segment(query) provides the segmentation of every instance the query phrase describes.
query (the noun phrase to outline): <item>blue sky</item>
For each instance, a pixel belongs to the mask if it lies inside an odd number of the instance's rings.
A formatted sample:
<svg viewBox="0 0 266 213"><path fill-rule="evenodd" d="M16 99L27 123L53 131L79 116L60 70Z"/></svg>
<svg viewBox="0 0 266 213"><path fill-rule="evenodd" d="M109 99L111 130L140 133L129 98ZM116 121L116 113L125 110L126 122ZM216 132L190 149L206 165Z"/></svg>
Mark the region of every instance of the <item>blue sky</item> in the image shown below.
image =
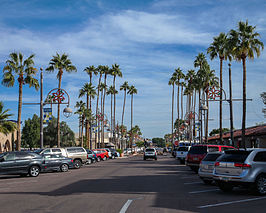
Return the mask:
<svg viewBox="0 0 266 213"><path fill-rule="evenodd" d="M71 107L74 108L75 103L78 99L78 91L89 78L83 71L86 66L109 65L115 63L119 64L123 73L123 79L117 79L117 87L125 81L136 86L138 93L135 98L134 107L134 123L140 126L145 137L162 137L171 131L171 89L167 84L170 77L175 68L180 67L185 72L193 67L193 61L200 51L205 53L213 38L221 32L227 33L230 29L235 29L238 22L248 20L250 24L256 25L262 41L266 44L266 2L262 0L243 1L239 0L229 0L217 1L207 0L203 1L193 0L166 0L162 1L112 0L30 0L26 1L12 0L0 0L0 69L2 70L5 62L12 51L22 51L26 57L32 53L36 54L35 61L36 67L47 67L51 58L56 52L68 54L74 65L78 68L78 72L73 74L64 73L62 87L68 91L71 97ZM265 50L257 60L247 62L247 98L253 98L252 102L247 102L247 126L252 126L259 122L265 122L261 110L263 106L259 94L266 90L265 84L266 80L265 70L266 64ZM7 89L0 84L0 100L4 101L5 107L10 108L16 120L17 113L18 85ZM233 81L233 98L242 98L242 65L233 61L232 65ZM55 74L44 74L44 95L58 85ZM210 110L210 118L209 129L218 128L218 103L211 103ZM40 99L37 91L30 89L25 85L23 89L23 102L36 102ZM234 111L235 127L240 129L242 116L242 102L234 102ZM39 113L38 106L23 106L22 113L22 120L32 117L33 113ZM78 129L77 115L67 118L62 117L76 133ZM229 127L229 105L224 102L223 107L224 127ZM225 91L228 93L228 71L227 62L224 62L223 77ZM121 92L117 98L117 119L121 120L121 116L123 96ZM129 126L130 122L130 100L128 95L126 109L125 124ZM211 61L207 58L212 67L219 76L219 59ZM107 102L107 113L109 114L110 102L108 97ZM97 80L95 76L94 81L95 86Z"/></svg>

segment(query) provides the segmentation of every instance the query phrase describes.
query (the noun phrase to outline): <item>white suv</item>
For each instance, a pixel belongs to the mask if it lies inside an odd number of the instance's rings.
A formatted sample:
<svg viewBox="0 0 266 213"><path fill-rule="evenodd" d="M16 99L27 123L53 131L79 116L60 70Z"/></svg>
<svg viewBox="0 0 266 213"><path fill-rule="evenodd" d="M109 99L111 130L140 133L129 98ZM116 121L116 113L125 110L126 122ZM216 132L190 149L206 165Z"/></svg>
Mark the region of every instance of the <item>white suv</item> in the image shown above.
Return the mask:
<svg viewBox="0 0 266 213"><path fill-rule="evenodd" d="M188 153L188 150L189 152L191 146L181 146L177 148L176 155L176 159L177 159L181 162L179 163L185 164L185 160Z"/></svg>
<svg viewBox="0 0 266 213"><path fill-rule="evenodd" d="M146 148L144 152L144 160L149 159L147 158L152 158L156 160L157 160L157 153L155 148Z"/></svg>

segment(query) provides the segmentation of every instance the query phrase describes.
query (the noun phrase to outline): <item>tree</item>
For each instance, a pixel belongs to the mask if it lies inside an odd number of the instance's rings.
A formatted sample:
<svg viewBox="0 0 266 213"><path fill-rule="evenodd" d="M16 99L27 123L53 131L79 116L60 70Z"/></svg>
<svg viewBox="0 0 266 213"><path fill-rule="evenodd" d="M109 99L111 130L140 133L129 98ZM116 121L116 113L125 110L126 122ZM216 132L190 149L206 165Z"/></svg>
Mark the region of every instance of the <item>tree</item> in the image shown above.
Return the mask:
<svg viewBox="0 0 266 213"><path fill-rule="evenodd" d="M6 135L13 132L17 129L17 124L11 121L8 121L7 119L12 116L13 116L13 114L9 114L7 113L11 110L9 109L4 110L4 106L2 101L0 101L0 133L2 133Z"/></svg>
<svg viewBox="0 0 266 213"><path fill-rule="evenodd" d="M157 146L160 147L165 147L166 143L165 144L165 139L163 138L152 138L152 143Z"/></svg>
<svg viewBox="0 0 266 213"><path fill-rule="evenodd" d="M125 107L126 99L126 95L127 91L129 88L128 82L126 80L120 87L120 91L122 91L123 89L124 93L124 100L123 105L122 116L121 125L123 125L124 117Z"/></svg>
<svg viewBox="0 0 266 213"><path fill-rule="evenodd" d="M246 148L245 139L246 117L246 60L247 58L251 59L255 59L255 54L258 58L259 57L261 52L264 48L264 43L257 38L261 35L259 33L254 30L256 30L256 26L252 26L248 24L248 21L244 22L239 21L238 25L238 29L236 30L232 30L230 31L230 35L231 39L235 42L235 46L233 49L233 54L234 58L238 61L241 61L243 66L243 106L242 127L242 142L244 146Z"/></svg>
<svg viewBox="0 0 266 213"><path fill-rule="evenodd" d="M262 111L264 113L264 117L266 117L266 92L262 92L264 93L261 93L261 97L263 101L264 105L264 109L263 107Z"/></svg>
<svg viewBox="0 0 266 213"><path fill-rule="evenodd" d="M53 71L58 70L57 77L57 78L59 81L58 85L58 89L61 89L61 84L63 72L64 70L69 73L73 72L77 72L77 71L76 67L72 64L71 60L69 59L67 54L65 54L65 53L60 56L57 52L56 55L50 60L48 69L47 67L46 70L46 71L50 73L55 72ZM58 104L57 123L57 146L60 147L60 108L60 104Z"/></svg>
<svg viewBox="0 0 266 213"><path fill-rule="evenodd" d="M57 128L57 119L54 117L52 117L52 121L51 119L47 127L44 128L44 142L45 146L53 147L57 145L58 145L57 140L57 133L58 135ZM75 135L74 133L67 124L67 123L63 121L63 122L60 123L60 135L61 135L60 139L60 143L61 143L63 147L72 146L76 145L75 144Z"/></svg>
<svg viewBox="0 0 266 213"><path fill-rule="evenodd" d="M18 108L17 129L18 132L17 137L17 150L19 150L20 152L21 146L21 119L22 103L22 99L23 85L28 83L29 87L34 87L37 91L39 87L38 79L34 78L35 74L36 76L37 70L34 66L34 54L30 55L29 57L24 60L24 55L21 53L12 52L9 56L11 58L6 61L6 65L4 66L3 71L4 72L3 77L2 84L7 87L13 87L15 82L15 77L19 77L17 78L19 85L19 97Z"/></svg>
<svg viewBox="0 0 266 213"><path fill-rule="evenodd" d="M220 129L214 129L208 134L211 136L215 135L220 133ZM222 133L229 132L229 129L227 128L223 128L222 131Z"/></svg>
<svg viewBox="0 0 266 213"><path fill-rule="evenodd" d="M39 141L40 143L40 119L35 113L32 118L33 119L28 118L30 119L26 120L24 126L22 130L22 146L25 147L29 147L31 151L33 149L31 148L36 148L40 146Z"/></svg>
<svg viewBox="0 0 266 213"><path fill-rule="evenodd" d="M77 114L79 115L79 119L80 125L78 126L81 126L81 133L79 137L80 138L81 146L83 146L83 133L84 123L85 117L84 113L85 107L85 103L82 101L78 101L80 102L76 102L75 108L78 108L76 112L73 114Z"/></svg>
<svg viewBox="0 0 266 213"><path fill-rule="evenodd" d="M132 149L133 141L133 132L132 134L133 126L133 95L136 94L137 94L137 88L136 90L135 86L131 85L133 86L130 86L128 91L127 93L131 95L131 147Z"/></svg>
<svg viewBox="0 0 266 213"><path fill-rule="evenodd" d="M122 73L120 68L118 64L113 64L111 69L110 72L110 73L113 77L113 86L115 90L115 81L117 76L120 77L122 77ZM114 110L113 108L114 112L113 116L114 120L114 125L115 127L116 119L116 95L114 92ZM114 134L114 139L116 145L116 139L115 135L117 134Z"/></svg>
<svg viewBox="0 0 266 213"><path fill-rule="evenodd" d="M174 143L173 138L174 121L174 94L175 88L174 90L175 83L177 79L177 78L174 74L170 79L168 83L169 86L172 86L172 117L171 128L172 140L172 144Z"/></svg>
<svg viewBox="0 0 266 213"><path fill-rule="evenodd" d="M207 53L211 55L210 56L211 60L212 60L217 57L219 57L220 61L220 105L219 112L220 134L220 141L221 145L223 143L222 126L222 97L223 85L222 74L223 60L226 60L227 58L227 43L228 45L227 35L224 33L220 33L219 36L215 37L214 36L214 40L210 47L207 49Z"/></svg>
<svg viewBox="0 0 266 213"><path fill-rule="evenodd" d="M92 84L92 78L93 74L96 75L98 74L98 70L92 65L92 66L87 67L84 69L84 73L85 71L89 76L90 81L89 79L90 84Z"/></svg>
<svg viewBox="0 0 266 213"><path fill-rule="evenodd" d="M99 90L101 93L101 113L102 117L101 122L101 147L104 148L104 119L103 104L103 94L107 87L106 84L102 83L99 86Z"/></svg>

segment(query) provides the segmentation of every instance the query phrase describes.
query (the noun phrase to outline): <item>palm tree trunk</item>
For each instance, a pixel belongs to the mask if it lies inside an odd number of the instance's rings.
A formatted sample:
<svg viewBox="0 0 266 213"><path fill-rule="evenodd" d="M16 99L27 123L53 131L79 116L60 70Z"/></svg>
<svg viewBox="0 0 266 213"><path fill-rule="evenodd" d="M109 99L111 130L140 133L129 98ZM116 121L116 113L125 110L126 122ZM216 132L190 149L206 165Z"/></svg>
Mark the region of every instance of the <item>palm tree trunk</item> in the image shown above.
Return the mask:
<svg viewBox="0 0 266 213"><path fill-rule="evenodd" d="M199 94L198 100L199 98L199 118L200 124L199 139L200 143L202 143L202 133L203 135L202 126L202 113L200 109L201 105L201 89L199 89L199 93L198 96Z"/></svg>
<svg viewBox="0 0 266 213"><path fill-rule="evenodd" d="M115 147L117 147L116 136L116 131L115 126L116 120L115 116L116 112L116 101L115 86L115 77L117 76L114 75L113 85L114 89L114 115L113 113L114 121L113 123L114 127L114 141Z"/></svg>
<svg viewBox="0 0 266 213"><path fill-rule="evenodd" d="M133 148L133 130L132 132L133 124L133 93L131 96L131 135L130 133L131 139L131 151Z"/></svg>
<svg viewBox="0 0 266 213"><path fill-rule="evenodd" d="M90 139L89 135L90 137L89 132L89 123L88 119L86 119L85 124L85 128L86 142L86 147L89 148L90 148ZM89 109L90 98L87 92L86 97L87 98L86 102L87 100L86 104L86 108Z"/></svg>
<svg viewBox="0 0 266 213"><path fill-rule="evenodd" d="M220 122L219 128L220 126L220 144L223 144L223 140L222 125L222 93L223 89L222 91L223 86L222 75L222 71L223 59L220 59L220 106L219 110L220 110L219 112L220 116L219 117L220 121L219 124Z"/></svg>
<svg viewBox="0 0 266 213"><path fill-rule="evenodd" d="M245 135L246 119L246 58L242 58L243 70L243 109L242 126L242 143L245 149L246 147Z"/></svg>
<svg viewBox="0 0 266 213"><path fill-rule="evenodd" d="M113 98L113 94L111 94L111 128L110 126L111 129L112 141L113 143L113 100L112 102Z"/></svg>
<svg viewBox="0 0 266 213"><path fill-rule="evenodd" d="M60 145L60 104L58 104L58 110L57 125L57 146L59 149ZM62 71L63 72L62 70L59 70L59 84L58 88L61 89Z"/></svg>
<svg viewBox="0 0 266 213"><path fill-rule="evenodd" d="M103 125L104 121L103 106L103 91L101 91L101 113L103 117L103 120L101 122L101 147L104 148L104 136Z"/></svg>
<svg viewBox="0 0 266 213"><path fill-rule="evenodd" d="M172 149L173 151L174 142L174 137L173 136L174 132L173 134L174 122L174 85L173 83L172 98L172 115L171 130L172 144Z"/></svg>
<svg viewBox="0 0 266 213"><path fill-rule="evenodd" d="M101 82L101 79L102 75L101 73L99 77L98 88L97 94L96 109L96 123L97 131L95 133L95 146L97 143L98 142L98 148L100 148L100 146L99 141L98 141L97 141L99 133L99 125L98 112L99 96L99 86Z"/></svg>
<svg viewBox="0 0 266 213"><path fill-rule="evenodd" d="M193 117L193 140L195 143L196 131L196 121L195 123L196 119L196 111L195 113L196 107L196 90L195 88L194 95L194 107L193 114L194 112Z"/></svg>
<svg viewBox="0 0 266 213"><path fill-rule="evenodd" d="M208 94L208 90L207 88L206 95L206 105L207 103L206 117L205 124L206 122L205 137L205 141L207 145L208 143L208 127L209 113L209 105Z"/></svg>
<svg viewBox="0 0 266 213"><path fill-rule="evenodd" d="M180 133L179 132L180 115L179 110L179 100L180 86L179 85L180 81L178 78L178 84L177 99L177 119L178 117L177 128L178 140L178 142L180 137L179 136Z"/></svg>
<svg viewBox="0 0 266 213"><path fill-rule="evenodd" d="M233 125L233 110L232 95L232 87L231 72L231 65L229 62L228 66L229 64L229 88L230 102L229 100L230 106L230 134L232 145L234 145L234 140Z"/></svg>
<svg viewBox="0 0 266 213"><path fill-rule="evenodd" d="M20 151L21 149L21 119L22 103L22 93L23 79L20 79L19 82L19 97L18 110L18 114L17 129L17 145L16 150Z"/></svg>
<svg viewBox="0 0 266 213"><path fill-rule="evenodd" d="M183 120L183 86L181 86L181 120Z"/></svg>
<svg viewBox="0 0 266 213"><path fill-rule="evenodd" d="M106 88L104 89L103 104L103 116L105 116L105 100L106 92ZM104 146L104 122L103 120L102 131L102 136L103 138L102 137L103 144ZM106 87L107 75L107 74L105 74L105 76L104 83Z"/></svg>
<svg viewBox="0 0 266 213"><path fill-rule="evenodd" d="M83 134L84 122L84 118L82 118L81 123L81 146L82 148L84 144L83 143Z"/></svg>
<svg viewBox="0 0 266 213"><path fill-rule="evenodd" d="M124 115L125 108L126 98L126 90L124 90L124 101L123 105L122 118L121 123L123 127Z"/></svg>

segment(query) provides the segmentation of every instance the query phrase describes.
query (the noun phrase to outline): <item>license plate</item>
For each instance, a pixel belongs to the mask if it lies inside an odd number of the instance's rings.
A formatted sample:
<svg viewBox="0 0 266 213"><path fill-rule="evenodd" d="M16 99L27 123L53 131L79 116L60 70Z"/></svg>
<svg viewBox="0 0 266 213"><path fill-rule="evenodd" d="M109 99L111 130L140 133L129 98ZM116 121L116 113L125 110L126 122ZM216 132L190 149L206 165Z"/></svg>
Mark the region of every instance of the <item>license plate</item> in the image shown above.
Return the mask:
<svg viewBox="0 0 266 213"><path fill-rule="evenodd" d="M220 180L227 181L230 179L227 177L220 177Z"/></svg>
<svg viewBox="0 0 266 213"><path fill-rule="evenodd" d="M194 157L193 160L198 161L199 159L200 158Z"/></svg>

